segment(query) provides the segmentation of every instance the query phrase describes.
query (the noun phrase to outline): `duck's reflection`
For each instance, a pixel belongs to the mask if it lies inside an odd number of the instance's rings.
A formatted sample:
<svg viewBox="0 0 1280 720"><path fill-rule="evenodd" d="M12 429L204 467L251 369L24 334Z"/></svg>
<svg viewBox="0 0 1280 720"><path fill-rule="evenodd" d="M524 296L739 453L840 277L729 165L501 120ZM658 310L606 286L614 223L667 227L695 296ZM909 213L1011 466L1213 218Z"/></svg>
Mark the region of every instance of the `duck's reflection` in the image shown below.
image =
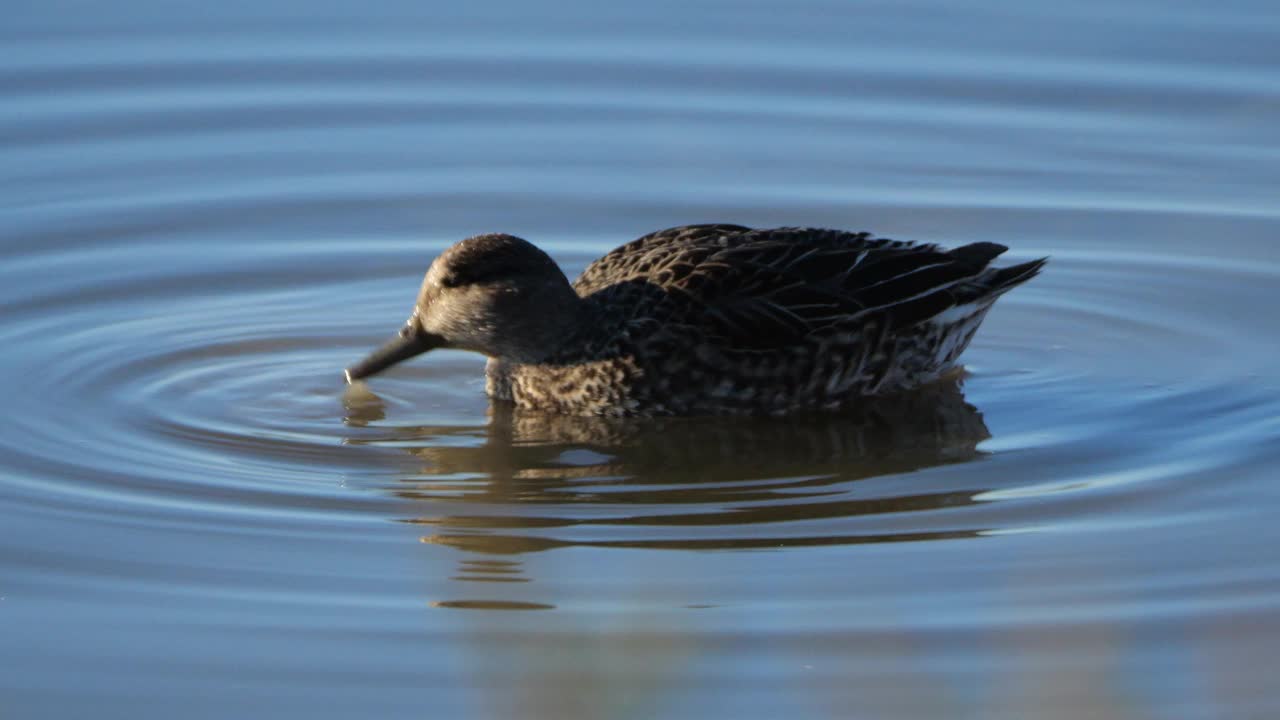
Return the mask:
<svg viewBox="0 0 1280 720"><path fill-rule="evenodd" d="M407 521L432 527L423 541L500 557L567 546L703 549L753 548L927 540L974 536L984 529L925 519L925 512L969 504L984 488L892 477L924 468L976 459L978 443L990 436L979 412L965 401L958 383L950 382L905 396L871 400L857 412L781 419L699 418L629 419L586 418L522 412L505 405L492 405L486 426L386 426L384 404L368 390L348 394L346 423L361 430L348 442L394 446L424 461L421 473L406 477L392 492L403 498L423 501L427 515ZM518 578L518 567L505 566L491 573L473 566L459 572L460 578L509 582ZM874 488L855 481L884 477Z"/></svg>

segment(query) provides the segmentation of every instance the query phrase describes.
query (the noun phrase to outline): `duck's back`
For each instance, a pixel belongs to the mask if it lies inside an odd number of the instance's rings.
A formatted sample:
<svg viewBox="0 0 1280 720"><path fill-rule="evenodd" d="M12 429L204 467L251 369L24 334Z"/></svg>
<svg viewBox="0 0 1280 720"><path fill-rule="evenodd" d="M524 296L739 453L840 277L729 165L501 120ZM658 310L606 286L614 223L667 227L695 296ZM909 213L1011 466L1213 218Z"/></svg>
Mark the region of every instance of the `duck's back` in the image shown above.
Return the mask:
<svg viewBox="0 0 1280 720"><path fill-rule="evenodd" d="M977 243L946 251L934 245L875 238L871 234L807 228L752 229L735 225L693 225L658 231L619 247L590 265L573 285L576 291L599 309L602 326L626 328L625 350L639 368L631 398L665 412L786 412L798 409L838 407L859 396L904 390L934 380L951 369L997 296L1035 275L1043 260L1001 269L987 267L1006 247L992 243Z"/></svg>
<svg viewBox="0 0 1280 720"><path fill-rule="evenodd" d="M807 228L754 229L734 224L702 224L675 227L651 233L618 247L589 265L573 285L579 294L585 296L620 282L642 280L664 286L692 275L714 279L726 263L758 266L762 271L772 264L776 270L785 271L784 267L775 263L781 254L812 251L844 253L866 250L929 250L937 247L873 237L870 233ZM812 272L815 268L797 265L789 269L797 273ZM827 259L839 262L839 258L828 255Z"/></svg>
<svg viewBox="0 0 1280 720"><path fill-rule="evenodd" d="M966 305L980 305L1035 275L1043 261L1000 269L987 268L990 261L1008 248L994 243L977 243L946 251L934 245L875 238L871 234L808 228L752 229L735 225L692 225L657 231L617 248L590 265L573 285L584 298L600 294L597 301L639 317L649 312L680 313L678 320L696 323L731 346L755 349L783 346L824 331L860 323L877 316L887 318L890 327L903 328L950 312L950 316L963 315Z"/></svg>

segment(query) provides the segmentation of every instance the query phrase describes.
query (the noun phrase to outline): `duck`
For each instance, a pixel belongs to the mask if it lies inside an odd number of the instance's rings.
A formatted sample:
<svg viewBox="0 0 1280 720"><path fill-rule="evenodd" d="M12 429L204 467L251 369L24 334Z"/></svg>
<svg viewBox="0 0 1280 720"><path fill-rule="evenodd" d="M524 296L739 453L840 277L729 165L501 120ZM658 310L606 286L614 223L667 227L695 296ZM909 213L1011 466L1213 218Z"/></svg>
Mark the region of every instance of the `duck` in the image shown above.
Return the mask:
<svg viewBox="0 0 1280 720"><path fill-rule="evenodd" d="M732 224L698 224L661 229L620 246L591 263L572 284L551 256L526 240L505 233L475 234L449 247L429 265L411 315L395 337L344 372L348 383L360 382L392 366L435 349L457 349L486 355L485 390L489 397L522 410L584 416L631 417L710 415L786 415L808 412L838 412L877 397L904 393L957 376L959 359L998 297L1039 274L1048 257L999 268L990 263L1009 248L993 242L976 242L946 250L935 244L876 237L872 233L801 227L758 229Z"/></svg>

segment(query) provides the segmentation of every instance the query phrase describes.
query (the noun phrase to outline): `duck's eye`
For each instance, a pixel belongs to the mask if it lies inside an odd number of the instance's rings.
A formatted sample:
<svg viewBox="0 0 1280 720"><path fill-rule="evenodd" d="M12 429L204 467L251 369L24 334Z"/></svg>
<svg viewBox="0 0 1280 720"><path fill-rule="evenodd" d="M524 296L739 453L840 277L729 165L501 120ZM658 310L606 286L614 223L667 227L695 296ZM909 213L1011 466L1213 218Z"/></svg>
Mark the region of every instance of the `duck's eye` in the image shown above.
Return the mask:
<svg viewBox="0 0 1280 720"><path fill-rule="evenodd" d="M464 284L461 278L456 274L451 273L440 278L439 283L442 287L449 288L457 287Z"/></svg>

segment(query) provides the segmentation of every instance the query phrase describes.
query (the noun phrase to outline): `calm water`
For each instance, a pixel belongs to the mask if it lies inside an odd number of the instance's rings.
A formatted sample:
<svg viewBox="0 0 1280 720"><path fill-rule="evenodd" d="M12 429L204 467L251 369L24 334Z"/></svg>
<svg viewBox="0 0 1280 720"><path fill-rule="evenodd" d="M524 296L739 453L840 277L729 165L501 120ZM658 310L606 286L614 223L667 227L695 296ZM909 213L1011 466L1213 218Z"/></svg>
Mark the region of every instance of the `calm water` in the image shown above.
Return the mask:
<svg viewBox="0 0 1280 720"><path fill-rule="evenodd" d="M10 5L0 35L0 347L0 667L0 717L647 717L1270 718L1280 715L1280 522L1280 352L1280 11L1274 2L897 3L691 1L603 9L594 4L92 3ZM991 239L1012 246L1011 260L1053 255L1046 274L1000 301L970 351L964 387L844 417L783 422L702 420L608 423L529 416L486 406L478 357L440 351L345 394L340 370L400 325L430 258L449 243L478 231L512 231L545 246L572 272L613 246L662 226L705 221L833 226L951 244Z"/></svg>

